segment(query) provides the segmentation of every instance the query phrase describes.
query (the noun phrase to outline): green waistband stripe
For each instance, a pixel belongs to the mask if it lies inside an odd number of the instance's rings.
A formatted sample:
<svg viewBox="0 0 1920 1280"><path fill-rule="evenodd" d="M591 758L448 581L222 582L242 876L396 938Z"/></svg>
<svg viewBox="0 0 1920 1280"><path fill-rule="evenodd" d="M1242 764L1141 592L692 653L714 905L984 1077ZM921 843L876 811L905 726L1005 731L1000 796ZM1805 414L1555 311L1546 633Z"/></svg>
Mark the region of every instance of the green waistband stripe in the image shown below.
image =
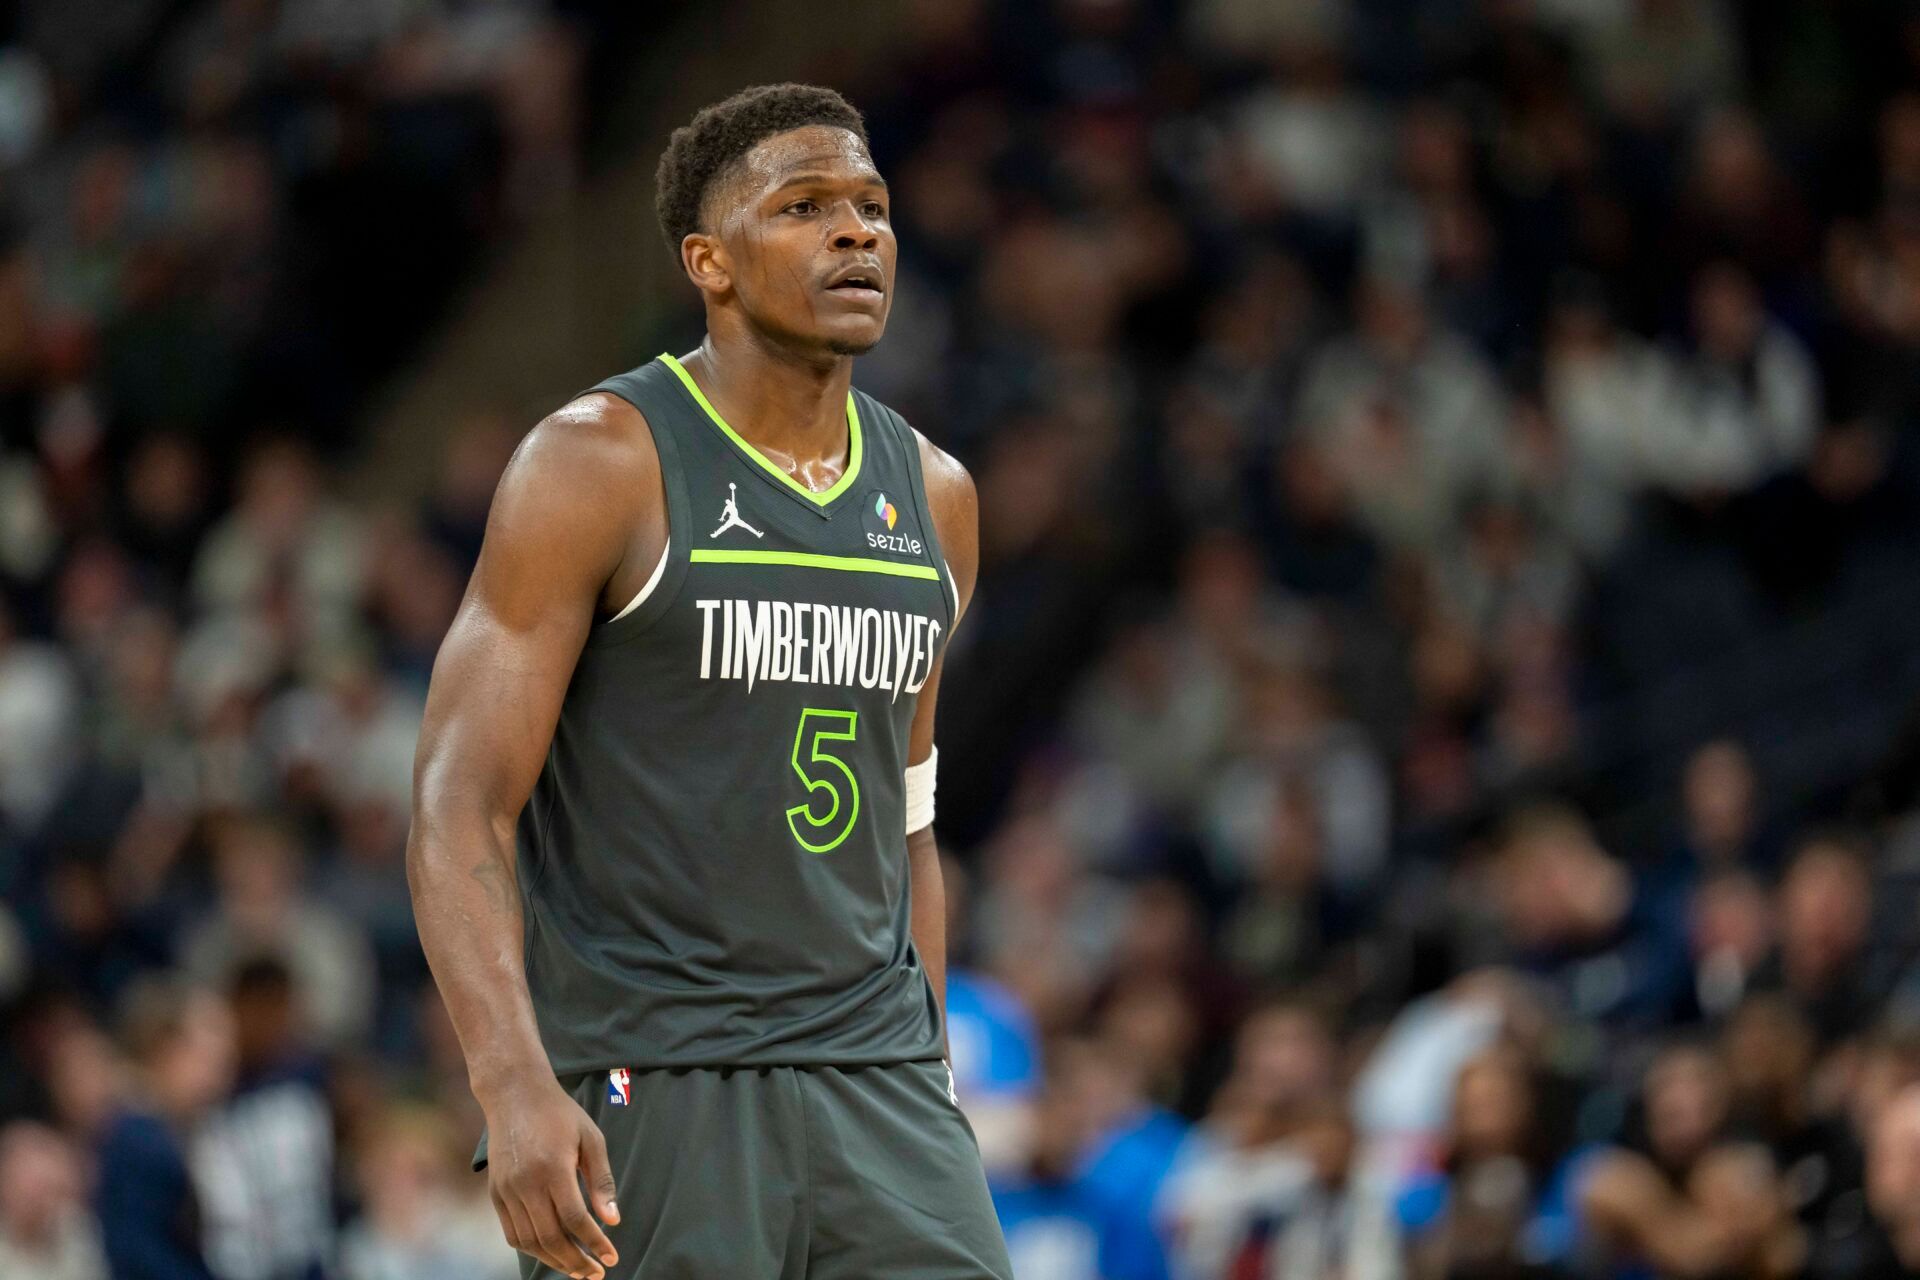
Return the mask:
<svg viewBox="0 0 1920 1280"><path fill-rule="evenodd" d="M747 549L725 549L694 548L689 555L693 563L748 564L804 567L838 571L877 573L892 576L939 581L939 572L929 565L895 562L869 558L797 552L763 551Z"/></svg>

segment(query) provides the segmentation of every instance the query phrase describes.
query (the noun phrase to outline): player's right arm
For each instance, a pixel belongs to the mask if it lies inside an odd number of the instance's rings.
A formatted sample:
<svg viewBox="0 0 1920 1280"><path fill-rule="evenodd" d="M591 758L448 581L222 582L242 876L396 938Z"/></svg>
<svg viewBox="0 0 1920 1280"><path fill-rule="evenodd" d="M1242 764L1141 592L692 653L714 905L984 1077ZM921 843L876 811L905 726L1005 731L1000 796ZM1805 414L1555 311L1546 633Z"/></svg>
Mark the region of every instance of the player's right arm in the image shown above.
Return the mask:
<svg viewBox="0 0 1920 1280"><path fill-rule="evenodd" d="M619 1218L604 1139L592 1121L556 1081L539 1038L524 969L521 901L516 872L515 829L549 747L566 689L597 612L613 592L644 581L665 542L664 496L652 440L638 411L608 395L578 399L539 424L517 450L496 490L478 563L434 666L416 758L407 868L421 941L466 1056L470 1082L489 1123L489 1187L508 1242L566 1274L598 1279L618 1256L582 1200L578 1178L584 1176L596 1211L607 1224Z"/></svg>

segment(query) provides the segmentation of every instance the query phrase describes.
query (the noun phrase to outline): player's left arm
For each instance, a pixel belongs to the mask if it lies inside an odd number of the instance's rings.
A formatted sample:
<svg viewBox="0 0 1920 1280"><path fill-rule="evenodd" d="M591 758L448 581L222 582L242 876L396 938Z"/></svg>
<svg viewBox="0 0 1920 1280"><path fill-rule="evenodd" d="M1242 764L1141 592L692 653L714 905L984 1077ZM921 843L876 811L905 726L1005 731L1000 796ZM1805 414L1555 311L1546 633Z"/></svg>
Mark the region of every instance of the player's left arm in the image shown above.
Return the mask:
<svg viewBox="0 0 1920 1280"><path fill-rule="evenodd" d="M958 603L955 615L955 629L971 602L978 566L978 500L973 478L959 462L916 433L928 502ZM914 944L940 1002L944 1027L946 954L944 886L932 822L907 833ZM919 694L911 729L908 757L909 766L920 765L932 758L937 700L946 651L951 649L952 632Z"/></svg>

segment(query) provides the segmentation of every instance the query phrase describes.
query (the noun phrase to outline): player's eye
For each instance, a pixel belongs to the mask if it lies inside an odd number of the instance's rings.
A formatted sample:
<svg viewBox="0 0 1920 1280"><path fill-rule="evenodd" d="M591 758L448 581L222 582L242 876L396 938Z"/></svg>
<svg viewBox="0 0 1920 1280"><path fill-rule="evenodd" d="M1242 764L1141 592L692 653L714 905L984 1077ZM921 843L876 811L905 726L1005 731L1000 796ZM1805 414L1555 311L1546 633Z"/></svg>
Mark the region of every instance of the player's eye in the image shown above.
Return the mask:
<svg viewBox="0 0 1920 1280"><path fill-rule="evenodd" d="M887 215L884 205L876 201L868 201L862 207L863 215L870 218L883 218Z"/></svg>
<svg viewBox="0 0 1920 1280"><path fill-rule="evenodd" d="M786 212L805 215L816 211L818 206L812 201L803 199L790 204L787 208Z"/></svg>

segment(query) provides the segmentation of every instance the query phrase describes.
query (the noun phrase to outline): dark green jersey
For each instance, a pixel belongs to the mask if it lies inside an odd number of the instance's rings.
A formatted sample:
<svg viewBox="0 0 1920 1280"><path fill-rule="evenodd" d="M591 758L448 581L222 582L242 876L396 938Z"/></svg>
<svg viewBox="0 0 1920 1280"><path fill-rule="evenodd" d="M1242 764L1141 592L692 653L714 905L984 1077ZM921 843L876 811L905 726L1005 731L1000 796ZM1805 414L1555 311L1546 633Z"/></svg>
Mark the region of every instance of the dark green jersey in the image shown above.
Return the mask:
<svg viewBox="0 0 1920 1280"><path fill-rule="evenodd" d="M927 507L915 435L899 416L858 391L848 396L849 454L844 476L828 492L811 493L754 450L721 419L677 361L665 356L596 386L636 405L650 424L665 478L669 548L640 602L591 633L565 697L548 758L519 825L519 872L525 903L527 975L544 1043L557 1073L660 1066L867 1064L937 1058L943 1051L936 1002L911 940L903 778L916 699L953 626L957 601Z"/></svg>

